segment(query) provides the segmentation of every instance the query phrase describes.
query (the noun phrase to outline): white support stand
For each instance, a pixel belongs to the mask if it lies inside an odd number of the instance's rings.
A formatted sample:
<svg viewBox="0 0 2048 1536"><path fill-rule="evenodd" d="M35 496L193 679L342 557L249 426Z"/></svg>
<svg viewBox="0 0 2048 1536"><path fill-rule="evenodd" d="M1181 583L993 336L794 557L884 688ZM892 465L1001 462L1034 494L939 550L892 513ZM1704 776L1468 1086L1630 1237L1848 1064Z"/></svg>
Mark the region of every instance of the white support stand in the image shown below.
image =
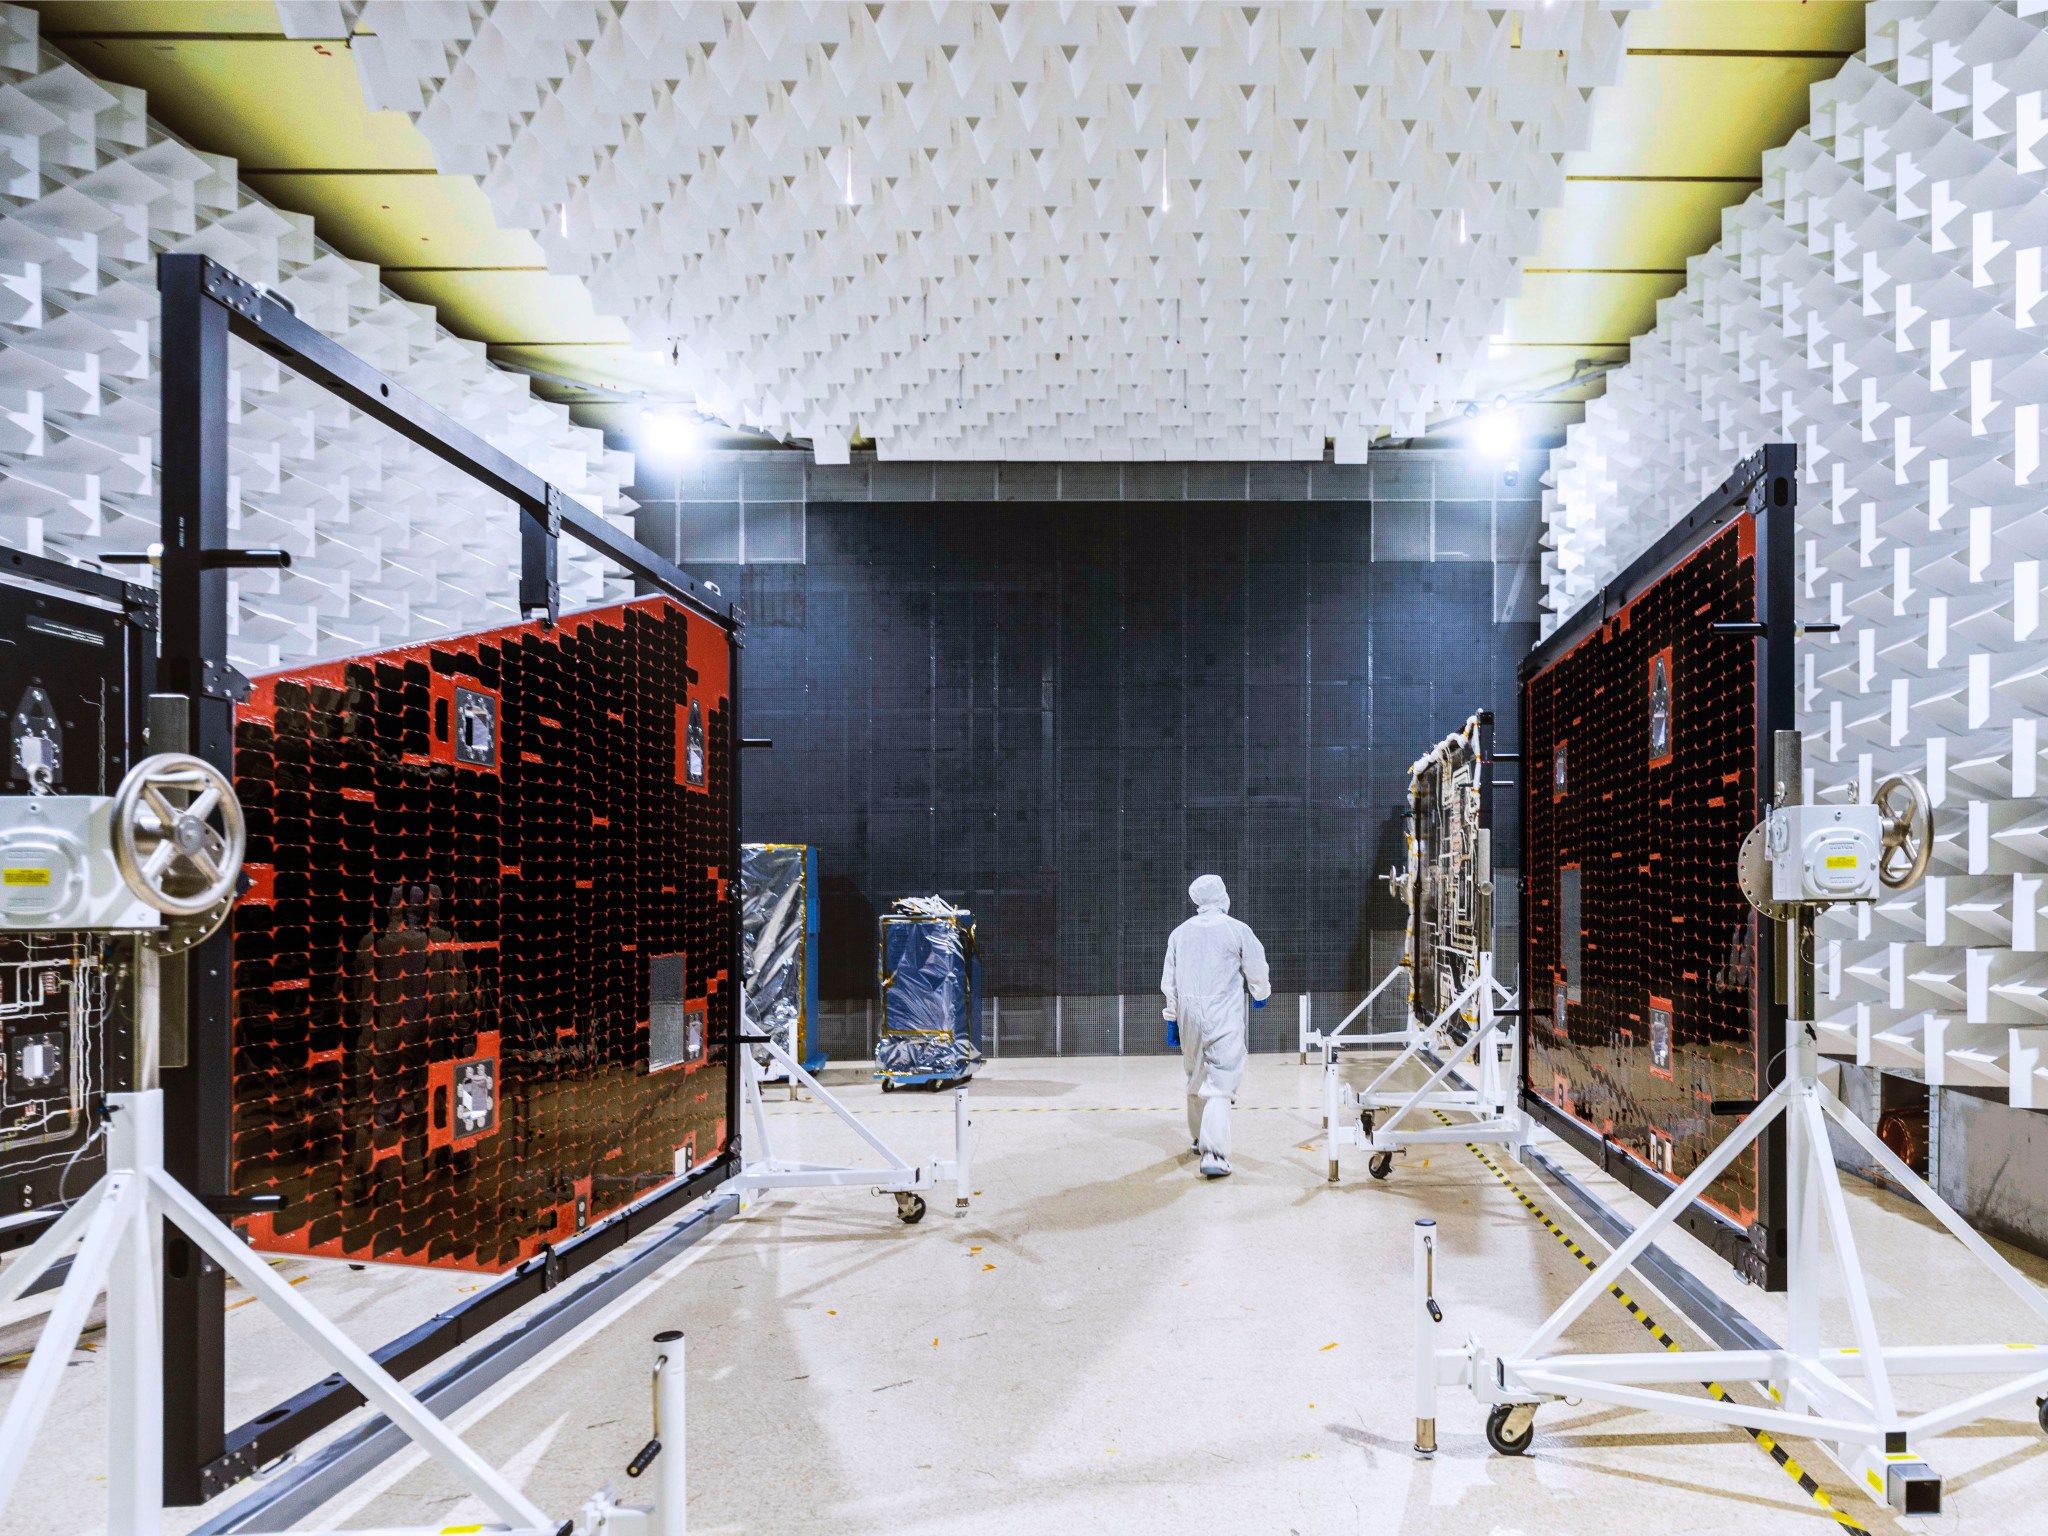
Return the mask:
<svg viewBox="0 0 2048 1536"><path fill-rule="evenodd" d="M1370 1007L1395 980L1407 972L1406 960L1400 962L1383 977L1334 1029L1326 1034L1310 1027L1310 999L1306 993L1301 996L1298 1026L1300 1065L1308 1065L1310 1050L1318 1050L1327 1056L1345 1048L1357 1048L1384 1045L1403 1037L1393 1032L1352 1034L1348 1032L1352 1024L1366 1014Z"/></svg>
<svg viewBox="0 0 2048 1536"><path fill-rule="evenodd" d="M281 1278L230 1229L163 1170L163 1093L153 1087L108 1095L107 1172L0 1276L0 1307L15 1300L75 1242L79 1248L0 1427L0 1509L8 1502L101 1287L107 1291L109 1536L158 1536L162 1526L161 1233L164 1222L179 1229L364 1395L367 1401L460 1480L509 1530L527 1536L556 1536L562 1523L553 1521ZM147 1062L141 1079L153 1085L156 1021L155 952L139 937L138 1057Z"/></svg>
<svg viewBox="0 0 2048 1536"><path fill-rule="evenodd" d="M178 1229L363 1395L365 1400L485 1504L498 1525L451 1528L510 1532L515 1536L568 1536L570 1523L554 1521L271 1269L270 1265L164 1169L162 1093L158 1086L161 944L190 945L224 918L246 845L242 810L231 783L204 760L159 753L132 768L102 816L101 830L76 860L86 873L71 882L73 908L61 914L80 929L120 935L133 946L133 1006L125 1090L106 1095L106 1172L0 1275L0 1309L14 1302L76 1244L68 1272L0 1425L0 1512L9 1503L97 1297L107 1293L108 1536L161 1536L163 1525L162 1232ZM684 1528L680 1334L675 1336L672 1381L656 1363L657 1413L673 1394L674 1456L664 1462L651 1536L681 1536ZM181 860L203 881L201 894L171 894L165 878ZM17 816L63 814L72 796L29 799ZM38 856L51 840L16 824L15 856ZM198 930L166 931L157 914L195 921ZM445 1528L423 1527L412 1533L386 1529L376 1536L429 1536Z"/></svg>
<svg viewBox="0 0 2048 1536"><path fill-rule="evenodd" d="M1783 904L1790 1003L1784 1079L1518 1349L1496 1356L1473 1342L1438 1350L1426 1339L1434 1320L1418 1309L1417 1417L1433 1419L1437 1385L1462 1383L1491 1408L1486 1434L1495 1451L1517 1455L1531 1443L1536 1405L1562 1399L1589 1400L1817 1440L1863 1492L1909 1516L1940 1513L1942 1485L1915 1448L1920 1442L2024 1403L2047 1429L2048 1294L2020 1274L1821 1081L1813 1005L1813 898ZM1783 1118L1787 1165L1787 1340L1775 1349L1589 1354L1558 1353L1561 1337L1765 1130ZM1947 1345L1888 1345L1878 1327L1826 1127L1830 1119L2042 1323L2036 1340ZM1907 1415L1897 1406L1894 1379L1914 1374L1984 1377L1988 1384L1937 1409ZM1820 1310L1830 1288L1820 1255L1825 1230L1851 1325L1849 1346L1823 1344ZM1706 1381L1752 1384L1769 1403L1685 1395L1657 1388ZM1952 1293L1928 1302L1942 1315L1969 1316L1968 1295ZM1796 737L1780 757L1779 786L1799 783Z"/></svg>
<svg viewBox="0 0 2048 1536"><path fill-rule="evenodd" d="M1521 1044L1516 1017L1499 1013L1496 1005L1513 997L1493 976L1491 951L1480 952L1478 975L1428 1024L1367 1038L1371 1042L1402 1047L1366 1088L1355 1090L1342 1083L1337 1052L1325 1050L1323 1086L1324 1120L1329 1182L1339 1180L1341 1148L1352 1147L1369 1153L1368 1170L1376 1180L1390 1177L1394 1156L1414 1146L1489 1142L1516 1149L1537 1134L1520 1104ZM1409 1090L1388 1087L1409 1064L1426 1056L1436 1059L1434 1069L1420 1087ZM1460 1043L1452 1028L1475 998L1479 1015ZM1434 1112L1462 1116L1454 1125L1421 1122Z"/></svg>
<svg viewBox="0 0 2048 1536"><path fill-rule="evenodd" d="M896 1195L899 1217L909 1225L921 1220L926 1208L925 1196L941 1184L953 1185L956 1213L964 1213L970 1205L969 1090L965 1085L952 1089L955 1149L953 1161L933 1160L920 1164L909 1163L769 1036L743 1037L736 1047L741 1065L742 1112L747 1122L741 1140L742 1170L729 1182L739 1190L809 1187L864 1187ZM885 1162L883 1167L807 1163L779 1157L761 1092L763 1065L755 1060L753 1046L762 1046L793 1085L799 1085L827 1108Z"/></svg>

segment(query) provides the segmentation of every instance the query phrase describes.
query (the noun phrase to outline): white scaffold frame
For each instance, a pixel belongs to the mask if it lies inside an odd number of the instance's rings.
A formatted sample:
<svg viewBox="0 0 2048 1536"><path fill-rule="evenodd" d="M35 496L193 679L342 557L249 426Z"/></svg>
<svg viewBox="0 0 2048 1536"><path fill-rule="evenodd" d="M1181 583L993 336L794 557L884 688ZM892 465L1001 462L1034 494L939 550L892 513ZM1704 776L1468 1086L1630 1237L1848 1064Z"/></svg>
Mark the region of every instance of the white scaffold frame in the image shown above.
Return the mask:
<svg viewBox="0 0 2048 1536"><path fill-rule="evenodd" d="M1431 1021L1349 1042L1399 1049L1367 1086L1355 1089L1342 1081L1339 1051L1325 1048L1322 1087L1328 1182L1339 1182L1341 1151L1347 1147L1367 1152L1369 1175L1382 1181L1391 1175L1394 1158L1415 1146L1486 1143L1502 1146L1512 1155L1539 1134L1521 1104L1521 1041L1518 1013L1501 1010L1496 1004L1513 1002L1513 994L1494 977L1492 950L1482 950L1477 976ZM1413 1090L1391 1087L1397 1076L1418 1060L1432 1065L1428 1078ZM1476 999L1478 1015L1460 1042L1452 1028ZM1460 1117L1448 1125L1434 1119L1436 1114Z"/></svg>
<svg viewBox="0 0 2048 1536"><path fill-rule="evenodd" d="M1395 980L1407 972L1408 964L1405 958L1393 967L1328 1034L1311 1027L1311 995L1303 992L1299 999L1298 1037L1300 1065L1307 1066L1311 1050L1327 1055L1348 1048L1368 1049L1382 1047L1395 1041L1398 1032L1365 1032L1354 1034L1348 1032L1352 1024L1363 1016Z"/></svg>
<svg viewBox="0 0 2048 1536"><path fill-rule="evenodd" d="M1910 1517L1940 1513L1943 1482L1919 1454L1918 1444L2020 1402L2032 1402L2044 1432L2048 1425L2048 1293L2025 1278L1852 1112L1821 1079L1814 1004L1813 901L1785 902L1775 918L1786 931L1789 1009L1784 1077L1737 1126L1518 1348L1497 1355L1472 1338L1453 1348L1436 1348L1433 1333L1443 1317L1435 1295L1437 1237L1433 1222L1415 1227L1416 1450L1427 1456L1435 1447L1437 1390L1461 1384L1489 1409L1486 1437L1496 1452L1520 1455L1532 1442L1536 1407L1555 1400L1589 1400L1815 1440L1862 1492ZM1574 1354L1556 1349L1564 1334L1774 1121L1785 1119L1788 1237L1786 1343L1772 1348ZM2037 1340L1935 1345L1887 1343L1878 1326L1828 1132L1831 1121L2042 1324ZM1992 1383L1935 1409L1909 1414L1898 1406L1893 1379L1913 1375L1981 1375ZM1822 1343L1821 1304L1828 1291L1820 1249L1827 1233L1853 1340L1847 1347ZM1659 1388L1705 1381L1751 1384L1771 1402L1685 1395ZM1796 733L1782 731L1777 779L1795 787L1783 804L1797 804L1800 772ZM1930 820L1921 829L1921 858L1909 880L1883 882L1897 890L1917 878L1933 839ZM1944 1298L1942 1315L1967 1315L1957 1298Z"/></svg>
<svg viewBox="0 0 2048 1536"><path fill-rule="evenodd" d="M747 1121L740 1140L741 1168L727 1184L741 1191L811 1187L864 1187L895 1195L899 1218L909 1225L923 1219L927 1196L943 1183L954 1186L956 1214L965 1214L970 1204L970 1089L964 1084L953 1088L954 1159L912 1163L898 1153L769 1035L742 1035L735 1044L741 1067L742 1112ZM755 1057L754 1047L761 1047L786 1074L793 1098L799 1087L829 1110L883 1160L885 1166L809 1163L779 1156L762 1095L765 1065Z"/></svg>

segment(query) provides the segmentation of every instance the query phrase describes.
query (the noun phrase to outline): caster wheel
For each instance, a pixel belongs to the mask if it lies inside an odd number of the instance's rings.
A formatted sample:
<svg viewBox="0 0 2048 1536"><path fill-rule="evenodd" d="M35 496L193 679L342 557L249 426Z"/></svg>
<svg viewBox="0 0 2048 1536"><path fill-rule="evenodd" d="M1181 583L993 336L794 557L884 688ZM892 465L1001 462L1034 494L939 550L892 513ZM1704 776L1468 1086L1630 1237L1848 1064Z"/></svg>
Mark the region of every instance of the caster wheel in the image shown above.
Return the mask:
<svg viewBox="0 0 2048 1536"><path fill-rule="evenodd" d="M1393 1153L1383 1151L1373 1154L1368 1163L1368 1172L1373 1179L1383 1181L1390 1177L1393 1163Z"/></svg>
<svg viewBox="0 0 2048 1536"><path fill-rule="evenodd" d="M1502 1404L1491 1409L1486 1420L1485 1435L1488 1443L1498 1455L1519 1456L1525 1454L1532 1444L1534 1430L1533 1409L1527 1409L1530 1416L1517 1435L1507 1434L1507 1423L1518 1407L1526 1409L1526 1405Z"/></svg>
<svg viewBox="0 0 2048 1536"><path fill-rule="evenodd" d="M897 1090L893 1079L884 1078L882 1082L881 1087L883 1093L892 1093Z"/></svg>
<svg viewBox="0 0 2048 1536"><path fill-rule="evenodd" d="M1363 1110L1360 1115L1360 1125L1363 1136L1369 1142L1374 1134L1375 1128L1375 1119L1371 1110Z"/></svg>
<svg viewBox="0 0 2048 1536"><path fill-rule="evenodd" d="M2037 1420L2044 1433L2048 1433L2048 1396L2037 1401Z"/></svg>
<svg viewBox="0 0 2048 1536"><path fill-rule="evenodd" d="M915 1225L926 1215L926 1201L916 1193L898 1192L896 1196L898 1218L906 1225Z"/></svg>

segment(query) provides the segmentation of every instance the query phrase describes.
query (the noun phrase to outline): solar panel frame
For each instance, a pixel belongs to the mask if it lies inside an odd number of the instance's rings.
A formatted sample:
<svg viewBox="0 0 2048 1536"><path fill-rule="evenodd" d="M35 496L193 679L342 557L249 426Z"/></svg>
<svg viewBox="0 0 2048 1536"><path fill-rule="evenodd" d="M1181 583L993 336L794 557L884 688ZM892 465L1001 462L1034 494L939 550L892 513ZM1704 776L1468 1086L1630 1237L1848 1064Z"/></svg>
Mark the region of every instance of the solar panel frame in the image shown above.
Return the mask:
<svg viewBox="0 0 2048 1536"><path fill-rule="evenodd" d="M1523 819L1523 1102L1530 1113L1643 1198L1659 1204L1738 1122L1740 1106L1759 1100L1782 1078L1785 1024L1775 932L1747 909L1734 883L1739 840L1767 809L1774 732L1796 728L1794 541L1798 469L1792 445L1770 445L1756 453L1526 658L1520 669ZM1748 1187L1693 1202L1680 1224L1766 1290L1785 1286L1785 1161L1782 1125L1772 1125L1738 1166ZM1703 686L1733 677L1729 704L1710 713L1711 729L1740 737L1719 747L1736 779L1714 795L1679 792L1689 742L1698 743ZM1604 847L1592 838L1568 852L1550 830L1568 821L1557 806L1575 792L1624 800ZM1600 711L1561 731L1547 713L1570 674L1608 661ZM1562 932L1548 912L1566 896L1560 876L1576 867L1588 958L1579 978L1561 974ZM1739 984L1745 1038L1716 1040L1705 1062L1688 1052L1687 1024L1708 1029ZM1689 903L1702 921L1740 922L1712 973L1684 962L1719 943L1685 935ZM1613 732L1643 722L1639 756ZM1702 589L1681 611L1669 599L1687 585ZM1641 952L1642 977L1626 972L1632 944ZM1629 846L1643 853L1641 863L1615 867ZM1750 668L1731 675L1746 647Z"/></svg>

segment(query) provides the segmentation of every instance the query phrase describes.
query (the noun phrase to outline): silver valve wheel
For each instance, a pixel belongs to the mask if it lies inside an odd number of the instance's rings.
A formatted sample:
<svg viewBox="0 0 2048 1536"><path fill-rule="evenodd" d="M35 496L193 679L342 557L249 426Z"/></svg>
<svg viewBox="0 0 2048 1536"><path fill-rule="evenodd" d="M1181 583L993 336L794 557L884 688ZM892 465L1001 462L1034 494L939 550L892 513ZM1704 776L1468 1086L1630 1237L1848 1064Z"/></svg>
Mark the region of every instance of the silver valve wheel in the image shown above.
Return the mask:
<svg viewBox="0 0 2048 1536"><path fill-rule="evenodd" d="M209 763L188 754L166 753L151 756L132 767L117 789L111 809L111 839L116 865L125 882L140 900L169 917L204 917L233 897L246 846L245 817L231 782Z"/></svg>
<svg viewBox="0 0 2048 1536"><path fill-rule="evenodd" d="M1922 783L1910 774L1894 774L1880 782L1872 798L1879 812L1882 826L1882 846L1878 863L1879 880L1889 889L1900 890L1914 886L1924 875L1931 859L1933 836L1931 801Z"/></svg>

